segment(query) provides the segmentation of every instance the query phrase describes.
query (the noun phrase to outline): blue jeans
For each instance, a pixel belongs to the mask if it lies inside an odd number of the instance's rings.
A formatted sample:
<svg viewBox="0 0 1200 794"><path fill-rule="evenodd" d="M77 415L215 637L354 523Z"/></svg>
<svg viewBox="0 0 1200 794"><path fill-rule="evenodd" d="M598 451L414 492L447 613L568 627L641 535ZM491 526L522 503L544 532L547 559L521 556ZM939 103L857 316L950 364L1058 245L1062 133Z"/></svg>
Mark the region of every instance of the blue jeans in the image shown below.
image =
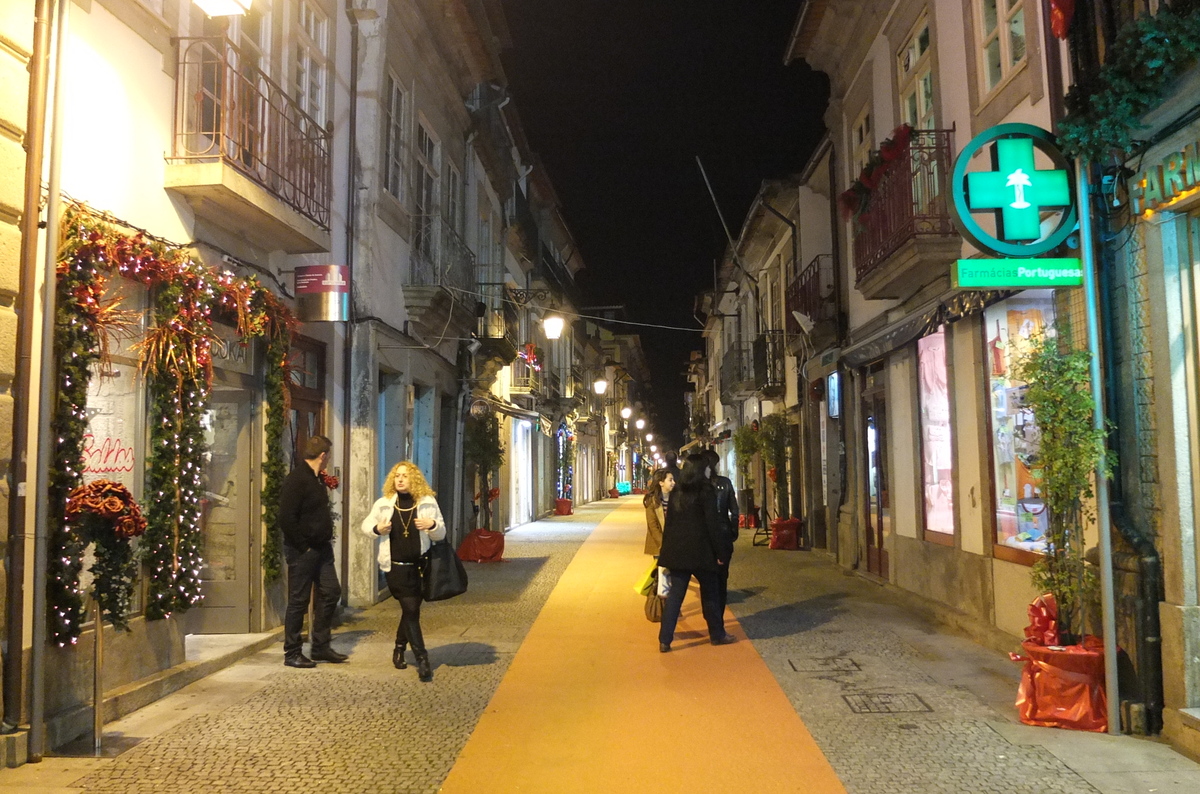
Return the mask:
<svg viewBox="0 0 1200 794"><path fill-rule="evenodd" d="M708 627L710 639L718 638L724 636L723 609L720 602L719 587L719 575L717 571L681 571L671 570L669 576L670 586L669 593L665 600L659 634L659 641L668 645L672 642L683 602L690 580L694 576L699 583L702 612Z"/></svg>
<svg viewBox="0 0 1200 794"><path fill-rule="evenodd" d="M287 579L288 599L284 622L284 656L288 657L300 654L302 650L301 630L314 584L316 585L317 595L310 635L313 651L328 649L330 641L332 621L341 593L336 573L332 543L327 543L302 552L285 544L284 551L287 567Z"/></svg>

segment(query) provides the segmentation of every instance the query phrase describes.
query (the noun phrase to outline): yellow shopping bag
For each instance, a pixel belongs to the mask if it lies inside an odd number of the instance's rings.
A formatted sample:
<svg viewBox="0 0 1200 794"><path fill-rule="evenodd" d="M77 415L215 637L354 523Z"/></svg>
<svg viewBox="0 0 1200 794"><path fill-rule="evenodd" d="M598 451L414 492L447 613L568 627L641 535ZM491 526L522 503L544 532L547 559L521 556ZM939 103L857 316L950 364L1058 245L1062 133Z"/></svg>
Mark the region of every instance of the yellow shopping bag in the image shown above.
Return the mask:
<svg viewBox="0 0 1200 794"><path fill-rule="evenodd" d="M657 566L652 566L643 577L640 578L635 586L635 592L639 595L646 596L655 590L657 585Z"/></svg>

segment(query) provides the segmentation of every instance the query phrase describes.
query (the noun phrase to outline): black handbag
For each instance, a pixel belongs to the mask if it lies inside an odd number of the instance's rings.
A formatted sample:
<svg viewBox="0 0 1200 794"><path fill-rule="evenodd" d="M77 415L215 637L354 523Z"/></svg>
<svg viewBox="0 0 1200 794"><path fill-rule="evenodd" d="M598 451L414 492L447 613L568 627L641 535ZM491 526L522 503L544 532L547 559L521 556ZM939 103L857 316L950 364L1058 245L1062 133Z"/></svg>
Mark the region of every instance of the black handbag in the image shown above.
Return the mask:
<svg viewBox="0 0 1200 794"><path fill-rule="evenodd" d="M448 599L466 592L468 585L468 578L464 567L453 548L448 542L442 540L433 542L428 552L423 556L421 585L422 589L422 597L424 601L436 601Z"/></svg>

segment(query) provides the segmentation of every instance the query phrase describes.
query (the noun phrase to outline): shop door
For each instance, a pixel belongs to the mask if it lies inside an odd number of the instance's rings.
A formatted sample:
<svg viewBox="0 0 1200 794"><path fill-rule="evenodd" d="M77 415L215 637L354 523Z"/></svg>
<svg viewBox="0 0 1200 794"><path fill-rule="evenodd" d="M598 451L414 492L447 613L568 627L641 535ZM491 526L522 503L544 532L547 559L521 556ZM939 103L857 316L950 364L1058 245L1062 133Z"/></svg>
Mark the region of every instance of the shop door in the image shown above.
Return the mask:
<svg viewBox="0 0 1200 794"><path fill-rule="evenodd" d="M204 495L201 505L203 567L201 573L203 600L193 612L189 629L194 633L246 633L250 631L251 605L250 548L250 526L258 527L257 502L252 492L256 481L251 463L252 391L214 387L204 419L209 455L205 471Z"/></svg>
<svg viewBox="0 0 1200 794"><path fill-rule="evenodd" d="M887 450L887 420L885 394L882 385L883 372L880 367L867 374L867 388L863 396L865 430L864 434L867 466L867 513L865 523L865 543L868 572L886 579L888 575L888 556L884 546L884 536L890 533L890 511L888 485Z"/></svg>

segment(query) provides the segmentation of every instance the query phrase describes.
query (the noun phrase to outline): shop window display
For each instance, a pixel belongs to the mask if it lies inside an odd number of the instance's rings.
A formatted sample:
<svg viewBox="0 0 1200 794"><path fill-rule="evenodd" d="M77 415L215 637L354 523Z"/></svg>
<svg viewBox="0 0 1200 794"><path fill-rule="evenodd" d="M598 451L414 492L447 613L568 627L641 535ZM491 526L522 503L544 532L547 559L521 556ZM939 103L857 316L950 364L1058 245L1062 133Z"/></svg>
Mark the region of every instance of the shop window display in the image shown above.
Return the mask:
<svg viewBox="0 0 1200 794"><path fill-rule="evenodd" d="M954 531L952 437L948 380L945 326L940 326L937 331L918 340L918 389L920 401L922 480L926 531L950 536Z"/></svg>
<svg viewBox="0 0 1200 794"><path fill-rule="evenodd" d="M1037 336L1055 328L1054 290L1029 290L988 308L984 313L985 357L988 375L996 520L996 544L1033 552L1044 552L1049 519L1042 495L1037 463L1040 434L1032 413L1024 404L1026 383L1016 378L1014 373L1017 363L1030 349Z"/></svg>

